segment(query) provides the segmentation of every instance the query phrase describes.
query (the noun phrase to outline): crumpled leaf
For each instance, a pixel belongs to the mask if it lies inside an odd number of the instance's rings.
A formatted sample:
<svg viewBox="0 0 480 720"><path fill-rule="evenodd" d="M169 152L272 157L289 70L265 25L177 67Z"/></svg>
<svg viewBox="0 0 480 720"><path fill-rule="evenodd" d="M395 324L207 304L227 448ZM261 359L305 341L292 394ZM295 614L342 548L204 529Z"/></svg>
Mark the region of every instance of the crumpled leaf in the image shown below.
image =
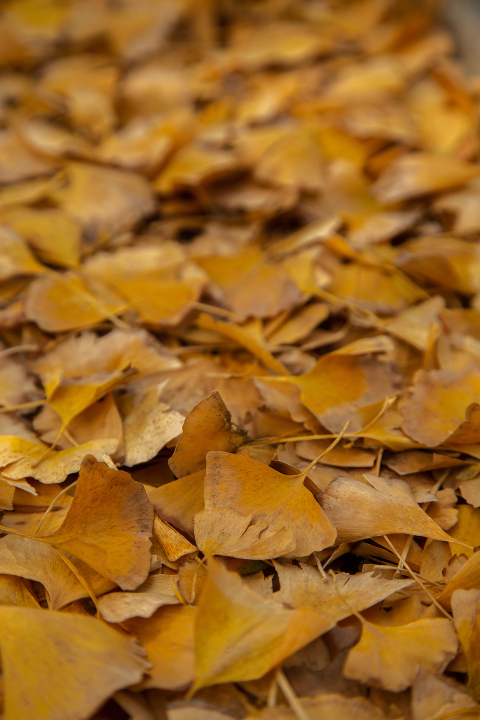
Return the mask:
<svg viewBox="0 0 480 720"><path fill-rule="evenodd" d="M280 590L274 597L279 601L295 608L305 607L313 610L335 622L351 615L353 611L359 612L381 601L393 594L411 586L413 581L408 579L388 580L380 576L376 576L374 572L363 573L352 576L346 573L336 573L334 578L329 576L324 580L317 569L305 563L301 563L297 566L275 562L275 568L279 576ZM340 596L347 601L342 603Z"/></svg>
<svg viewBox="0 0 480 720"><path fill-rule="evenodd" d="M263 598L245 586L238 575L229 572L217 561L210 559L208 579L199 602L195 628L195 678L190 695L200 688L223 682L248 680L260 677L287 657L327 630L331 625L330 621L309 610L285 610L274 601ZM220 616L223 623L217 622Z"/></svg>
<svg viewBox="0 0 480 720"><path fill-rule="evenodd" d="M337 543L356 541L365 538L393 533L400 533L425 536L432 539L447 540L451 539L419 506L415 500L409 485L404 481L365 474L368 484L352 479L339 477L333 480L321 493L321 504L325 512L337 530Z"/></svg>
<svg viewBox="0 0 480 720"><path fill-rule="evenodd" d="M32 713L47 720L64 720L67 716L74 720L81 720L95 711L115 691L140 681L148 666L140 646L100 621L90 617L14 606L0 606L0 644L4 674L5 716L10 720L22 720ZM52 695L52 679L61 691Z"/></svg>
<svg viewBox="0 0 480 720"><path fill-rule="evenodd" d="M206 453L212 450L234 452L244 441L246 434L239 429L232 426L232 418L218 391L214 391L191 410L185 419L183 430L172 456L169 460L169 465L178 479L196 472L206 467Z"/></svg>
<svg viewBox="0 0 480 720"><path fill-rule="evenodd" d="M293 534L296 543L295 550L290 553L301 557L334 544L336 533L335 528L318 504L311 492L305 488L303 473L295 476L282 474L253 459L218 451L207 453L207 472L205 478L205 510L231 508L243 515L251 517L253 521L265 521L270 533L288 528Z"/></svg>
<svg viewBox="0 0 480 720"><path fill-rule="evenodd" d="M164 383L141 391L129 392L119 397L117 401L123 422L125 457L124 463L128 467L147 461L156 456L163 447L181 433L184 421L183 415L174 410L170 410L169 405L160 401L162 391Z"/></svg>
<svg viewBox="0 0 480 720"><path fill-rule="evenodd" d="M412 685L419 666L432 673L441 672L456 654L458 642L452 623L448 619L437 618L435 619L421 619L403 626L380 626L364 621L362 623L362 635L360 641L349 653L343 671L346 677L357 679L369 684L376 685L393 692L399 692Z"/></svg>

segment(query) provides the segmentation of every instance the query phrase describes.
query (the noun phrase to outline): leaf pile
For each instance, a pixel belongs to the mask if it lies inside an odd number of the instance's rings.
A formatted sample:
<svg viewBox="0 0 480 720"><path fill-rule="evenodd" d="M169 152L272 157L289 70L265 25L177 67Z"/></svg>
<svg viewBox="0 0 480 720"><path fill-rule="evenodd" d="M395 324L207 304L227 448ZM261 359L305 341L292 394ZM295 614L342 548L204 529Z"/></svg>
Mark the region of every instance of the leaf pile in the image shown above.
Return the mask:
<svg viewBox="0 0 480 720"><path fill-rule="evenodd" d="M449 34L436 21L432 3L376 0L244 0L11 0L2 4L0 18L0 596L1 710L4 720L217 720L226 719L429 720L451 717L475 718L480 714L480 231L479 84L462 75Z"/></svg>

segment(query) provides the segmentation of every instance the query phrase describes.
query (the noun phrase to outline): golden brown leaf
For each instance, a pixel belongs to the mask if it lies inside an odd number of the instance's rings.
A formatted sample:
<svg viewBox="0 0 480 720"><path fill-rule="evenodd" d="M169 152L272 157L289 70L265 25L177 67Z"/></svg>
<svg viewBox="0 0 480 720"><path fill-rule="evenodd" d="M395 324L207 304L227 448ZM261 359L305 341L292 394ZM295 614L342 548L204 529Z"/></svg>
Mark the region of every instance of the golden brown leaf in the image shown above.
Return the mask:
<svg viewBox="0 0 480 720"><path fill-rule="evenodd" d="M245 435L241 430L232 426L232 418L218 391L215 391L193 408L185 419L183 430L172 456L169 461L169 466L178 478L195 473L205 467L207 453L212 450L231 452L235 451L244 441Z"/></svg>
<svg viewBox="0 0 480 720"><path fill-rule="evenodd" d="M295 549L288 555L304 556L333 544L336 536L335 528L318 504L311 492L304 487L304 475L284 475L258 461L249 458L222 452L210 452L207 456L207 472L205 478L205 510L224 508L231 508L242 515L250 516L253 521L263 521L271 534L287 528L292 532L296 544Z"/></svg>
<svg viewBox="0 0 480 720"><path fill-rule="evenodd" d="M0 644L4 671L5 703L5 715L10 720L21 720L33 714L46 720L63 720L68 716L75 720L81 720L96 710L114 691L140 681L148 666L141 648L128 637L117 632L99 620L90 617L21 607L0 606ZM52 694L52 680L58 689L58 693Z"/></svg>

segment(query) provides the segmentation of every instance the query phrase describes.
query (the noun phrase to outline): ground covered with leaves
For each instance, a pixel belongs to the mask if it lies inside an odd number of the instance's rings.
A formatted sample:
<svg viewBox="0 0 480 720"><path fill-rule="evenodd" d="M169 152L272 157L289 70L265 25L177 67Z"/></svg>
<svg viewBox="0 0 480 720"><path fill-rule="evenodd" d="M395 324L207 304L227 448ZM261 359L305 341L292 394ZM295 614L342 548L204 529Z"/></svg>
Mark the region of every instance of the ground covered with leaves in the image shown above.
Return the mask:
<svg viewBox="0 0 480 720"><path fill-rule="evenodd" d="M422 3L390 0L244 0L16 0L2 4L0 19L0 496L0 636L4 720L242 720L429 720L478 717L480 713L480 475L480 245L479 82L463 78L450 37Z"/></svg>

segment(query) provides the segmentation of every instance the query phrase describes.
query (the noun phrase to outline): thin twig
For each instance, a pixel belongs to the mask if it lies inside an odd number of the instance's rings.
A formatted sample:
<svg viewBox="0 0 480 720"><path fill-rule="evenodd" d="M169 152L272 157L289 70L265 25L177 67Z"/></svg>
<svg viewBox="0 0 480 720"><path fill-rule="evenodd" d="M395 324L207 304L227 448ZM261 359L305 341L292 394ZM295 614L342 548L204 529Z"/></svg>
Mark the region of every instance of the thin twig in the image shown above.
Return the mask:
<svg viewBox="0 0 480 720"><path fill-rule="evenodd" d="M282 669L279 669L277 679L278 684L291 708L298 720L310 720L310 719L304 708L289 682Z"/></svg>

